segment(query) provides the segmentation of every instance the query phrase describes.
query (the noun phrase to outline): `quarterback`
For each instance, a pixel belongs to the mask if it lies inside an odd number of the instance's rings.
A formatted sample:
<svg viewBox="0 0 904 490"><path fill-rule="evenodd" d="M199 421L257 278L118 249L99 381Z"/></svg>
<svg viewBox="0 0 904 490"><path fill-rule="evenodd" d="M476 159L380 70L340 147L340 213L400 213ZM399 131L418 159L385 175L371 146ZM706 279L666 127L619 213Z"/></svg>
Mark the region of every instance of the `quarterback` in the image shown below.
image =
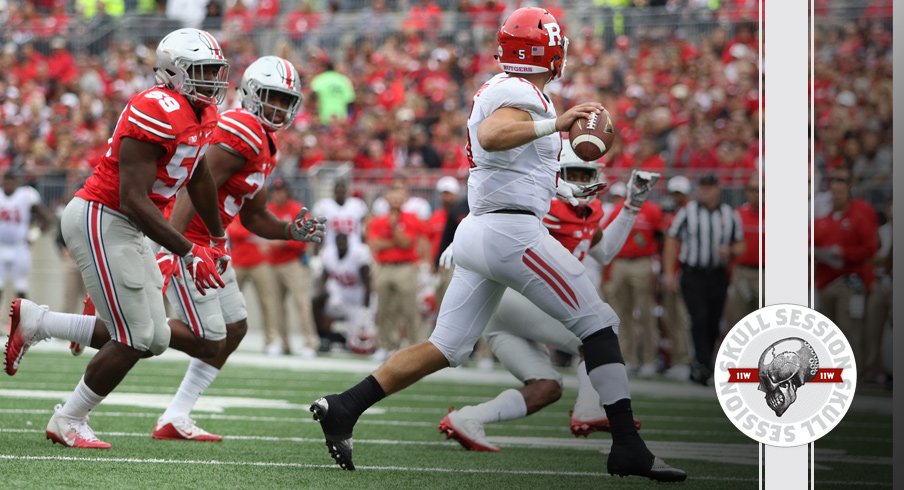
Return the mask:
<svg viewBox="0 0 904 490"><path fill-rule="evenodd" d="M330 394L313 402L311 409L322 428L331 457L344 469L353 470L352 433L358 418L367 408L435 371L464 362L496 309L506 288L514 289L566 327L581 340L589 378L597 392L607 397L604 407L612 429L612 444L607 463L608 472L622 476L637 475L660 481L682 481L686 472L669 466L650 452L634 426L628 380L615 331L620 321L610 306L602 301L580 261L550 234L542 223L555 193L567 198L585 197L598 192L602 185L579 186L557 178L562 143L558 132L568 130L575 121L601 111L603 106L594 102L580 104L559 115L543 91L548 82L563 75L568 41L556 19L543 8L519 8L508 17L498 32L498 58L503 72L493 77L476 92L467 126L467 153L471 163L468 190L470 214L458 226L453 244L456 266L441 306L435 330L427 341L399 350L361 383L339 394Z"/></svg>

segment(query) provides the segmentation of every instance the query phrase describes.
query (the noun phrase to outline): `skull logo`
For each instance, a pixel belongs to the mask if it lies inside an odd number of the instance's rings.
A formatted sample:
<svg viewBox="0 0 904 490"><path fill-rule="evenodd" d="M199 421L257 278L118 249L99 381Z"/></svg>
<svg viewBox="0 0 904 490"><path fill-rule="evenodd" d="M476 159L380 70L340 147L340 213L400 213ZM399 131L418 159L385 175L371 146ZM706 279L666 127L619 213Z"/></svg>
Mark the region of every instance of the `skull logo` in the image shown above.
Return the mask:
<svg viewBox="0 0 904 490"><path fill-rule="evenodd" d="M791 337L776 342L766 349L760 357L759 364L759 378L760 382L758 389L766 394L765 398L768 405L780 418L796 399L796 390L815 377L819 367L819 360L814 349L808 342L796 337Z"/></svg>

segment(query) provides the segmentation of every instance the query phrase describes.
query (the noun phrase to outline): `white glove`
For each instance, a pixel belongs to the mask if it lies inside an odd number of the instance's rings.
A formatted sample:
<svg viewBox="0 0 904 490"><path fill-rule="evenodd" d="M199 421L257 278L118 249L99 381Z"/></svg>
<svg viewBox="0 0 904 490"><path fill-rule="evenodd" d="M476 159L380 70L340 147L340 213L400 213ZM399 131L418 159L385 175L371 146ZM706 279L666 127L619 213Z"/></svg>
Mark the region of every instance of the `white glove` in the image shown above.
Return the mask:
<svg viewBox="0 0 904 490"><path fill-rule="evenodd" d="M287 228L287 238L297 241L306 242L314 242L318 243L322 242L324 236L326 219L325 217L306 217L308 210L306 207L301 209L299 213Z"/></svg>
<svg viewBox="0 0 904 490"><path fill-rule="evenodd" d="M649 197L654 186L661 176L661 174L654 172L643 171L634 169L631 173L627 186L625 202L624 206L631 211L637 212Z"/></svg>
<svg viewBox="0 0 904 490"><path fill-rule="evenodd" d="M556 191L556 196L574 206L576 206L580 204L577 198L587 197L601 192L608 184L604 182L599 182L588 185L576 185L559 178Z"/></svg>
<svg viewBox="0 0 904 490"><path fill-rule="evenodd" d="M445 269L452 269L454 260L453 259L453 245L455 244L451 244L440 254L438 261L439 266Z"/></svg>

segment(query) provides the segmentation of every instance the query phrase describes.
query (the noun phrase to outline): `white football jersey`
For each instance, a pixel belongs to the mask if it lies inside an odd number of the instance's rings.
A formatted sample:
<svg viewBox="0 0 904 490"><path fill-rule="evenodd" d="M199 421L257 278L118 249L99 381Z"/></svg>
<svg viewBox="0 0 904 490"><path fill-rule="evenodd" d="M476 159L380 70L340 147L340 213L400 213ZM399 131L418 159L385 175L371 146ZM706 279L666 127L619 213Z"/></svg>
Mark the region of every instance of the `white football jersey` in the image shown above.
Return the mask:
<svg viewBox="0 0 904 490"><path fill-rule="evenodd" d="M31 220L32 207L40 202L40 195L32 186L20 186L10 196L0 191L0 243L9 244L26 243Z"/></svg>
<svg viewBox="0 0 904 490"><path fill-rule="evenodd" d="M422 221L428 221L432 214L432 208L426 199L416 196L411 196L406 201L401 208L403 212L414 214L419 217ZM388 213L389 209L389 205L385 198L381 196L374 200L372 204L372 214L375 216L382 216Z"/></svg>
<svg viewBox="0 0 904 490"><path fill-rule="evenodd" d="M340 205L332 198L325 198L316 202L312 212L313 216L323 216L327 218L325 238L323 244L328 245L333 245L336 234L347 234L350 242L362 243L362 222L368 212L368 208L365 202L357 197L347 197L344 203Z"/></svg>
<svg viewBox="0 0 904 490"><path fill-rule="evenodd" d="M479 89L474 97L472 110L468 122L468 153L472 161L468 183L468 198L471 213L477 215L500 209L520 209L530 211L541 218L548 211L551 200L554 196L562 142L558 132L537 139L527 144L506 151L488 152L481 147L477 138L477 131L481 122L499 108L510 107L528 112L535 121L558 117L553 104L534 84L522 78L502 73L496 75Z"/></svg>
<svg viewBox="0 0 904 490"><path fill-rule="evenodd" d="M344 257L340 258L336 247L329 247L324 249L321 255L321 261L324 272L328 275L327 286L329 290L339 289L346 290L360 290L362 295L364 286L361 280L360 273L361 267L372 264L372 257L368 246L363 244L354 244L350 242L348 251Z"/></svg>

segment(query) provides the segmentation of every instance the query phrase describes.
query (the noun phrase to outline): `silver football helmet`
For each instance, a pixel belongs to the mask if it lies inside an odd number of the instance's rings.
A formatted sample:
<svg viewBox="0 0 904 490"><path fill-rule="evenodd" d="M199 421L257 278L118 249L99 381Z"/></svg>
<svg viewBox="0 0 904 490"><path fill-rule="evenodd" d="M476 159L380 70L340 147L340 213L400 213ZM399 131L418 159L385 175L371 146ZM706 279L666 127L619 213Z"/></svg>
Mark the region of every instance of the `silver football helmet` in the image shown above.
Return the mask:
<svg viewBox="0 0 904 490"><path fill-rule="evenodd" d="M256 60L245 70L238 90L241 98L243 108L256 116L262 124L273 130L283 129L291 125L298 112L303 98L299 74L291 62L282 58L274 56L265 56ZM276 98L282 98L281 104L277 102Z"/></svg>
<svg viewBox="0 0 904 490"><path fill-rule="evenodd" d="M178 91L192 101L202 104L220 104L224 101L228 84L228 63L217 40L208 32L191 28L184 28L172 32L164 37L157 46L154 71L157 82Z"/></svg>
<svg viewBox="0 0 904 490"><path fill-rule="evenodd" d="M569 183L582 187L595 184L600 182L601 172L599 166L596 162L588 162L581 159L577 156L571 146L570 141L562 140L562 150L560 156L560 163L559 178ZM588 204L596 197L596 193L583 197L575 197L582 206Z"/></svg>

